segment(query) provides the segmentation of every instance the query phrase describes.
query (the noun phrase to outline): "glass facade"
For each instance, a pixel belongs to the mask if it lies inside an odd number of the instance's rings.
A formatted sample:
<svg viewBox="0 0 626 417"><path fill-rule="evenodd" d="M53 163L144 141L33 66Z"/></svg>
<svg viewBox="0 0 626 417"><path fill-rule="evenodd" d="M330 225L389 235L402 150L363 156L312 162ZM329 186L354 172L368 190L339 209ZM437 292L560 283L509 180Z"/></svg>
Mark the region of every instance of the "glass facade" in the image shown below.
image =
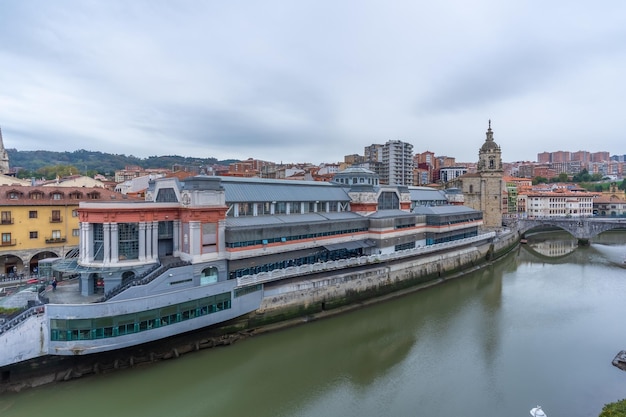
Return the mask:
<svg viewBox="0 0 626 417"><path fill-rule="evenodd" d="M104 231L103 224L99 223L93 223L93 246L94 260L104 260L104 248L103 250L104 242Z"/></svg>
<svg viewBox="0 0 626 417"><path fill-rule="evenodd" d="M283 237L279 237L238 242L227 242L225 247L232 248L236 248L267 244L272 243L310 239L348 234L363 232L366 232L370 229L366 227L365 228L361 228L315 233Z"/></svg>
<svg viewBox="0 0 626 417"><path fill-rule="evenodd" d="M119 258L120 260L127 259L138 259L139 251L139 229L137 223L118 223L118 244Z"/></svg>
<svg viewBox="0 0 626 417"><path fill-rule="evenodd" d="M57 341L90 340L107 338L142 332L192 319L231 308L231 294L228 292L183 303L136 313L87 319L50 319L50 340Z"/></svg>

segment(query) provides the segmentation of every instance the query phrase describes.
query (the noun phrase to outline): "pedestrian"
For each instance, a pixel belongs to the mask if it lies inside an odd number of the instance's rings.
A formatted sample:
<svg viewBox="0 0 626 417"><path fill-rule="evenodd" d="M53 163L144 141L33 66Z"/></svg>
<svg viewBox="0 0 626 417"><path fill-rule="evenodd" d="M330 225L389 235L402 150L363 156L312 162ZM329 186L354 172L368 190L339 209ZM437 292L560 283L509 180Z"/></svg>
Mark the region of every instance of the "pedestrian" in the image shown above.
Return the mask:
<svg viewBox="0 0 626 417"><path fill-rule="evenodd" d="M57 285L57 281L55 277L52 282L53 292L56 291Z"/></svg>

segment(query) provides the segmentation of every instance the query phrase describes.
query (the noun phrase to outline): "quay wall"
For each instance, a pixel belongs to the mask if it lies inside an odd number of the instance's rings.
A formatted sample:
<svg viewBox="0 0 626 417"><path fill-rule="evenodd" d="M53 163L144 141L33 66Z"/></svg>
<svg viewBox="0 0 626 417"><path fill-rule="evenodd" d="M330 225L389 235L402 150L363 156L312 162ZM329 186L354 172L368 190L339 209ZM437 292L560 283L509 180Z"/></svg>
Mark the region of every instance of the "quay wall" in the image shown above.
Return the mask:
<svg viewBox="0 0 626 417"><path fill-rule="evenodd" d="M344 272L323 274L289 283L278 283L266 286L264 299L259 309L249 315L247 327L256 327L305 316L328 313L333 309L349 306L360 306L363 302L392 294L400 295L404 291L414 291L452 279L460 277L471 269L480 267L508 253L519 241L519 236L513 232L505 234L499 234L495 239L463 248L391 262L382 262Z"/></svg>

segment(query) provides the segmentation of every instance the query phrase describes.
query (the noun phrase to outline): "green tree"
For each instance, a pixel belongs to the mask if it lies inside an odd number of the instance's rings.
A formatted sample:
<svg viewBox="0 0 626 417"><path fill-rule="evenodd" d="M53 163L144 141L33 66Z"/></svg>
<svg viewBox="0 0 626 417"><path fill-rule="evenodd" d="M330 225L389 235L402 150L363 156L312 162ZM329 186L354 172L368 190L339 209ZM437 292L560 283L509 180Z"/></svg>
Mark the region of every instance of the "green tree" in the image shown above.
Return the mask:
<svg viewBox="0 0 626 417"><path fill-rule="evenodd" d="M38 177L43 177L49 180L54 179L58 176L59 177L63 177L71 175L76 175L80 174L80 170L72 165L62 165L58 165L41 167L36 172Z"/></svg>
<svg viewBox="0 0 626 417"><path fill-rule="evenodd" d="M544 177L538 176L537 176L532 179L532 184L535 185L542 183L548 183L548 179Z"/></svg>
<svg viewBox="0 0 626 417"><path fill-rule="evenodd" d="M583 169L582 171L577 174L574 175L572 179L573 181L578 183L583 182L588 182L593 181L592 177L589 173L587 169ZM601 175L597 174L593 174L599 178L594 181L597 181L601 179Z"/></svg>
<svg viewBox="0 0 626 417"><path fill-rule="evenodd" d="M599 417L626 417L626 400L621 400L614 403L610 403L605 405L600 413Z"/></svg>
<svg viewBox="0 0 626 417"><path fill-rule="evenodd" d="M569 177L567 173L566 173L563 172L558 175L558 182L567 182L569 181Z"/></svg>
<svg viewBox="0 0 626 417"><path fill-rule="evenodd" d="M622 190L626 190L626 179L624 179L618 187L618 189Z"/></svg>

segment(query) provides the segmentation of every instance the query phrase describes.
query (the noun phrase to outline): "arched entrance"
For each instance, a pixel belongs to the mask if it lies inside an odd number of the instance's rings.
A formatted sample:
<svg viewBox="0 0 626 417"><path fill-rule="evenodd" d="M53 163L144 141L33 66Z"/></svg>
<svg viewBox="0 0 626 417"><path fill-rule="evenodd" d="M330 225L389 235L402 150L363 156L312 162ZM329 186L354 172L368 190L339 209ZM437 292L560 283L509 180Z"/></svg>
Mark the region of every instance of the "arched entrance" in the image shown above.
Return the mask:
<svg viewBox="0 0 626 417"><path fill-rule="evenodd" d="M28 271L24 271L24 266L23 262L21 258L15 255L11 254L2 254L0 257L0 279L12 279L17 277L21 274L23 274Z"/></svg>
<svg viewBox="0 0 626 417"><path fill-rule="evenodd" d="M40 271L39 270L39 264L41 260L46 259L55 258L59 258L56 253L48 251L38 253L31 258L29 262L29 271L31 275L38 275Z"/></svg>

